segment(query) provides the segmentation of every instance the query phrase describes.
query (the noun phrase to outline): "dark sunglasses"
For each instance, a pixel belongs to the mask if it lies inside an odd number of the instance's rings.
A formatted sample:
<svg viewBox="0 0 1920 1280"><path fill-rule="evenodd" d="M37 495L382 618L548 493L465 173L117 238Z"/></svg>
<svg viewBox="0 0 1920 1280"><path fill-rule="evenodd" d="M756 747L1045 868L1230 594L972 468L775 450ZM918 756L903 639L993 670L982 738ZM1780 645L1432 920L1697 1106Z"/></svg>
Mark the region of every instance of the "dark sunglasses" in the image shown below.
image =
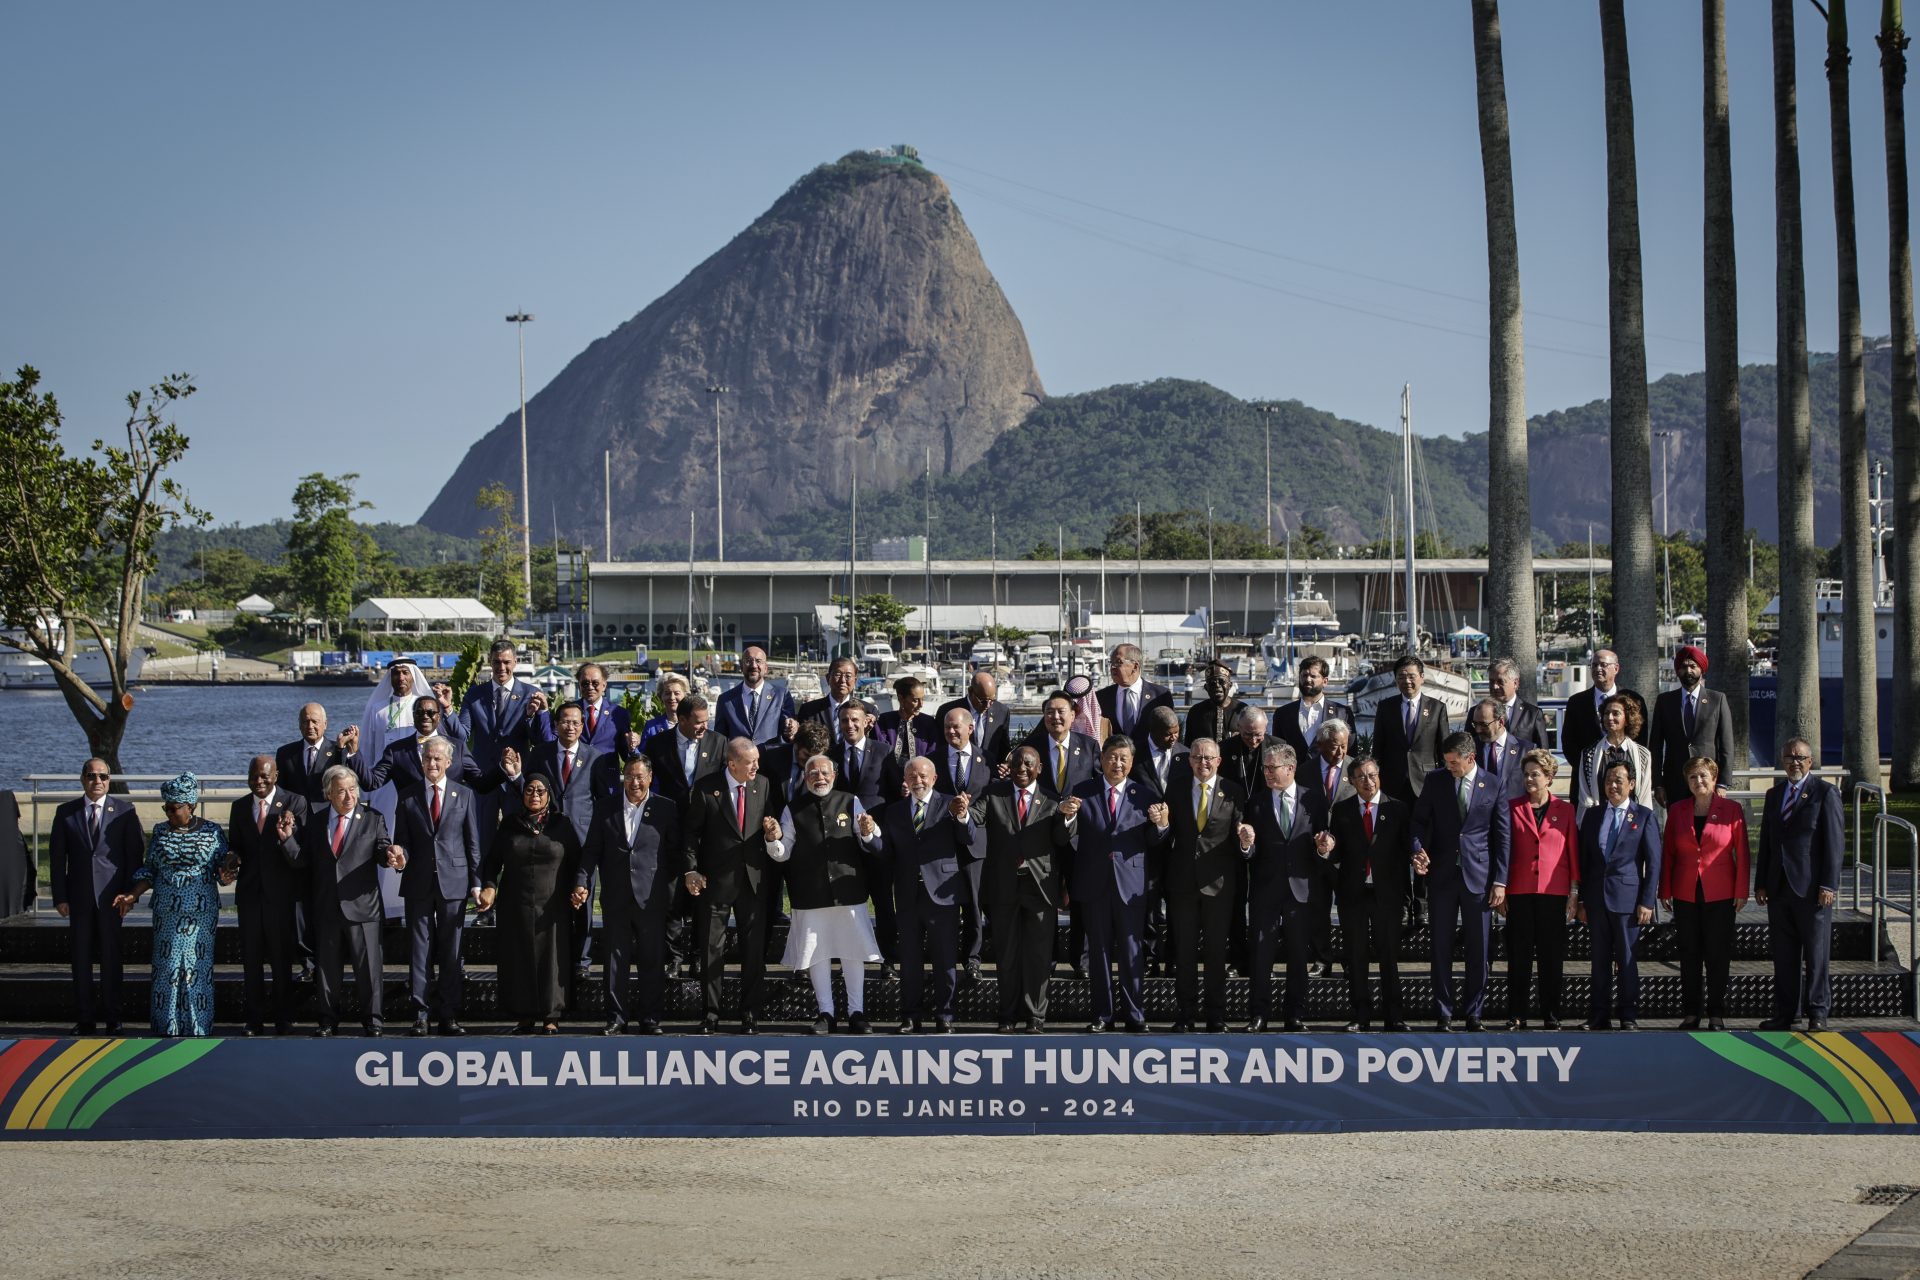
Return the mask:
<svg viewBox="0 0 1920 1280"><path fill-rule="evenodd" d="M83 781L109 781L111 777L110 773L104 772L91 771L83 773L82 778Z"/></svg>

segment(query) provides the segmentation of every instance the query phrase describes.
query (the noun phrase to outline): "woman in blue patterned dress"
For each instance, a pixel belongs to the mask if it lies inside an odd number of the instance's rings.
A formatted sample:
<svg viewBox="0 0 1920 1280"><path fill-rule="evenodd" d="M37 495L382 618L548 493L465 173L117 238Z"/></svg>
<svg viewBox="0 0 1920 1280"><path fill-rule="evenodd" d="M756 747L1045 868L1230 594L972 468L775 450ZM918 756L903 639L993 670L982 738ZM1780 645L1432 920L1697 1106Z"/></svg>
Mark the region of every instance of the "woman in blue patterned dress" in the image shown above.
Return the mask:
<svg viewBox="0 0 1920 1280"><path fill-rule="evenodd" d="M149 886L154 890L151 1017L154 1034L162 1036L209 1036L213 1020L214 941L219 909L219 885L231 882L226 838L220 825L195 816L200 791L195 775L187 773L161 786L165 823L153 829L144 864L135 874L131 897L135 902Z"/></svg>

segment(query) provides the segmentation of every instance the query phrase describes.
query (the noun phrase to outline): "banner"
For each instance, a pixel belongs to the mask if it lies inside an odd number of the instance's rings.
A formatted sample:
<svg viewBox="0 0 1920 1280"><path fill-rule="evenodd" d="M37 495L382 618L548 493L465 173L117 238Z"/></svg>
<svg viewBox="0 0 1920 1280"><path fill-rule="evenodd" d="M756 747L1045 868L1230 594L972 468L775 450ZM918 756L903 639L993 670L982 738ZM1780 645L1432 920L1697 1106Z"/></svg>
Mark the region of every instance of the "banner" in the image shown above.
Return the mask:
<svg viewBox="0 0 1920 1280"><path fill-rule="evenodd" d="M950 1036L268 1039L24 1039L0 1042L0 1131L6 1138L118 1138L621 1135L684 1136L1133 1132L1252 1132L1501 1127L1606 1129L1920 1132L1920 1036L1906 1032L1641 1034L1554 1035Z"/></svg>

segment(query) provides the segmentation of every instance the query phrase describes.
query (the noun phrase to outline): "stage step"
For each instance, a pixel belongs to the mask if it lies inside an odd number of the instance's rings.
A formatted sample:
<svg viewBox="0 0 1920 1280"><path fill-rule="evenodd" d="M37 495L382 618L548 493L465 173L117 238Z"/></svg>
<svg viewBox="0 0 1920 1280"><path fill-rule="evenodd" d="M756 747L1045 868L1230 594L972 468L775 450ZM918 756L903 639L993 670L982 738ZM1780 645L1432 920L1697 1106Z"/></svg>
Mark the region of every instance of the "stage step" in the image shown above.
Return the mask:
<svg viewBox="0 0 1920 1280"><path fill-rule="evenodd" d="M1832 964L1833 1018L1912 1020L1907 972L1896 965L1870 960L1837 960ZM66 965L38 963L0 966L0 1006L7 1026L64 1025L72 1020L72 990ZM1764 961L1736 961L1730 982L1728 1017L1748 1021L1771 1015L1772 971ZM775 1023L808 1022L816 1011L806 976L775 968L765 983L762 1019ZM1641 963L1641 1016L1650 1020L1681 1016L1678 965L1664 960ZM1085 1023L1091 1015L1090 983L1062 967L1050 985L1049 1023L1066 1030ZM469 966L462 1017L477 1022L500 1022L495 971L487 965ZM962 981L957 1010L961 1022L993 1024L999 1015L997 983L990 965L977 982ZM1317 1023L1344 1023L1350 1010L1344 975L1310 980L1307 1019ZM1426 965L1403 967L1402 986L1406 1017L1417 1027L1432 1020L1431 983ZM588 980L578 985L566 1022L572 1027L597 1026L605 1019L601 970L596 966ZM147 1027L149 980L145 965L127 967L122 1016L129 1032ZM243 1017L239 967L222 964L215 972L216 1018L226 1028ZM1569 963L1561 1016L1570 1025L1585 1021L1590 984L1588 962L1582 957ZM869 969L866 1004L877 1026L898 1017L900 985ZM698 983L678 977L667 983L667 1017L676 1022L697 1022L700 1004ZM1177 1015L1173 979L1157 975L1146 982L1147 1012L1157 1026ZM409 1022L404 965L386 967L384 1001L390 1025ZM1490 978L1486 1014L1489 1025L1503 1025L1506 1017L1506 974L1497 964ZM1247 1020L1249 981L1233 976L1227 983L1228 1018L1236 1028ZM730 972L724 981L724 1005L731 1021L737 1005L738 978ZM297 1009L301 1025L312 1024L312 987L303 984ZM1286 979L1276 972L1270 1017L1278 1019Z"/></svg>

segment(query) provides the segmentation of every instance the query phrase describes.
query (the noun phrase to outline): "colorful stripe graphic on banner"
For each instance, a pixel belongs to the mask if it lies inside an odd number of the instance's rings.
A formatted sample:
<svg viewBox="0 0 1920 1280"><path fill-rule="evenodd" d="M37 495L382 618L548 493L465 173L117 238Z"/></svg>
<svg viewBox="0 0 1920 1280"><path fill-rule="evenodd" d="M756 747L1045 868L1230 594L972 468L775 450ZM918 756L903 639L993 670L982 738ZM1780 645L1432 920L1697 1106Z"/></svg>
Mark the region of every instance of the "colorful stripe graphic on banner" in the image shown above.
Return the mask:
<svg viewBox="0 0 1920 1280"><path fill-rule="evenodd" d="M1694 1033L1694 1039L1723 1058L1798 1095L1833 1123L1915 1125L1916 1102L1920 1100L1920 1047L1905 1033L1874 1032L1856 1039L1840 1033L1761 1032L1748 1035L1717 1033ZM1860 1038L1885 1055L1905 1085L1861 1046Z"/></svg>
<svg viewBox="0 0 1920 1280"><path fill-rule="evenodd" d="M220 1039L198 1039L172 1043L151 1039L83 1039L74 1042L36 1071L27 1071L38 1058L58 1042L51 1040L23 1040L0 1054L0 1100L13 1099L4 1127L11 1130L77 1130L90 1128L111 1106L143 1088L181 1070L220 1046Z"/></svg>

